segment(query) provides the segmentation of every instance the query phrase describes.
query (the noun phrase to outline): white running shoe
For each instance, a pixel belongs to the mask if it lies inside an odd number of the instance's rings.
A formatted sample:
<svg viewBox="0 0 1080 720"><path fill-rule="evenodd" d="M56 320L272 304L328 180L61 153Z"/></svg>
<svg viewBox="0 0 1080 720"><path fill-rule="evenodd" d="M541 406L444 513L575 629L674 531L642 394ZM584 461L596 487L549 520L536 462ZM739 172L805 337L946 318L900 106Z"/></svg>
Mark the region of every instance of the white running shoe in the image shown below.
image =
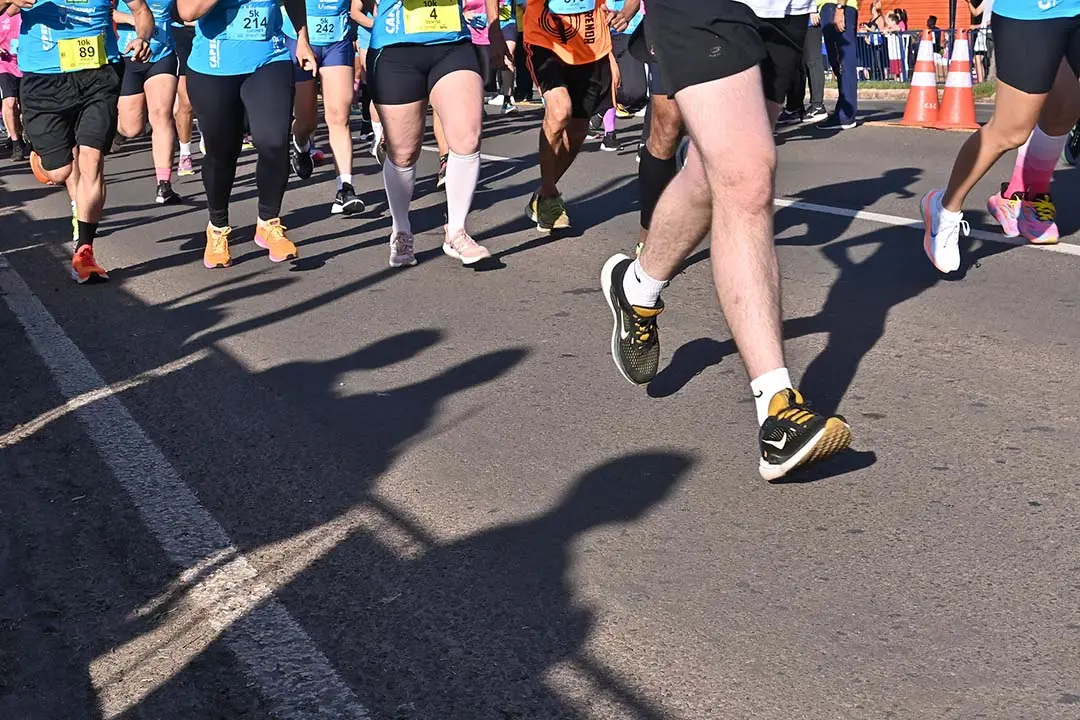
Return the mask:
<svg viewBox="0 0 1080 720"><path fill-rule="evenodd" d="M490 251L477 243L464 229L459 229L451 235L448 229L446 233L446 239L442 248L444 253L450 257L460 260L463 265L470 265L491 257Z"/></svg>
<svg viewBox="0 0 1080 720"><path fill-rule="evenodd" d="M505 100L504 96L500 94L493 97L487 101L487 106L499 107L501 108L504 104Z"/></svg>
<svg viewBox="0 0 1080 720"><path fill-rule="evenodd" d="M924 224L924 250L934 266L942 273L954 272L960 268L959 238L962 232L965 236L969 234L969 225L963 218L962 213L950 213L942 207L943 190L931 190L922 199L920 208Z"/></svg>
<svg viewBox="0 0 1080 720"><path fill-rule="evenodd" d="M390 253L389 266L396 268L410 266L415 266L417 263L414 253L414 238L410 233L400 232L396 232L391 235L389 243L390 249Z"/></svg>

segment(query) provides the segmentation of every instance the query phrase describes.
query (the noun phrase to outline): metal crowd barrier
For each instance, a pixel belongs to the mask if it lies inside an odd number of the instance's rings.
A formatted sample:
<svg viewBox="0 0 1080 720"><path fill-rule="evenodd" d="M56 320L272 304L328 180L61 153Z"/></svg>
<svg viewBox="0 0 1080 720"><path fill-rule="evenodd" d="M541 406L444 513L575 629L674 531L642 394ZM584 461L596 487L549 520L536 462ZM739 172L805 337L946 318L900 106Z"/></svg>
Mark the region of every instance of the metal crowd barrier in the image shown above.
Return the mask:
<svg viewBox="0 0 1080 720"><path fill-rule="evenodd" d="M875 32L858 32L856 47L859 81L884 81L909 82L915 64L922 31L885 33ZM993 43L988 30L973 27L969 32L969 49L973 55L983 55L982 67L984 73L989 70L993 54ZM944 82L955 34L948 30L942 29L935 34L935 56L939 80ZM823 39L822 52L825 57L825 67L829 68L825 43ZM973 66L973 82L978 80L976 68L978 57Z"/></svg>

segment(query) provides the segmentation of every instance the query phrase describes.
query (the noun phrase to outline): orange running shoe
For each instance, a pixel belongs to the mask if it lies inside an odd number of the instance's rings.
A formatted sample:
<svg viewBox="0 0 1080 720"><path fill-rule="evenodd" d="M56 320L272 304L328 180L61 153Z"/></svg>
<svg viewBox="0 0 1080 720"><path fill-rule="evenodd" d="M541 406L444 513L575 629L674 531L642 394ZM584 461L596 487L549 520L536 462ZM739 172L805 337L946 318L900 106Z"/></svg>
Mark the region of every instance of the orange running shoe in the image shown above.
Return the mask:
<svg viewBox="0 0 1080 720"><path fill-rule="evenodd" d="M229 237L232 231L231 227L217 228L209 223L206 230L206 244L204 252L204 265L208 270L220 267L226 268L231 266L231 258L229 250Z"/></svg>
<svg viewBox="0 0 1080 720"><path fill-rule="evenodd" d="M103 282L108 280L108 274L95 260L93 249L92 245L83 245L75 251L72 261L71 274L74 280L81 284Z"/></svg>
<svg viewBox="0 0 1080 720"><path fill-rule="evenodd" d="M269 260L276 263L297 258L298 252L295 244L290 241L285 234L286 228L280 223L280 219L276 218L268 221L258 220L256 228L255 243L260 247L269 251Z"/></svg>

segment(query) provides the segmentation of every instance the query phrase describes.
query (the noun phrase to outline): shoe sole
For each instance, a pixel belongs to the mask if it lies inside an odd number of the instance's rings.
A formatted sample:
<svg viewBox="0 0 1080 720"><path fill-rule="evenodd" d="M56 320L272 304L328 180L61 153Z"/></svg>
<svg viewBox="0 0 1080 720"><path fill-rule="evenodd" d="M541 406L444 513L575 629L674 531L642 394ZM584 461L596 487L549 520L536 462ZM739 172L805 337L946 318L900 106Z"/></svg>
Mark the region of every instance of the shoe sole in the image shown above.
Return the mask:
<svg viewBox="0 0 1080 720"><path fill-rule="evenodd" d="M284 262L293 259L297 259L299 256L298 251L282 257L274 255L267 244L265 244L256 237L255 244L259 247L268 251L268 256L271 262L278 263Z"/></svg>
<svg viewBox="0 0 1080 720"><path fill-rule="evenodd" d="M181 198L177 195L174 195L167 198L157 197L155 199L156 204L164 205L177 204L181 202Z"/></svg>
<svg viewBox="0 0 1080 720"><path fill-rule="evenodd" d="M934 268L940 272L945 273L936 263L931 248L932 239L931 230L931 214L930 205L932 198L936 191L931 191L924 196L920 204L920 212L924 225L924 240L923 242L924 252Z"/></svg>
<svg viewBox="0 0 1080 720"><path fill-rule="evenodd" d="M95 284L107 282L109 278L107 273L91 273L83 279L73 267L70 271L72 278L79 284Z"/></svg>
<svg viewBox="0 0 1080 720"><path fill-rule="evenodd" d="M331 211L332 214L342 214L347 215L360 214L366 209L362 202L358 200L341 205L335 202L332 206Z"/></svg>
<svg viewBox="0 0 1080 720"><path fill-rule="evenodd" d="M614 147L610 147L602 145L601 146L601 150L605 152L616 152L620 149L618 146Z"/></svg>
<svg viewBox="0 0 1080 720"><path fill-rule="evenodd" d="M223 263L214 263L216 264L207 263L204 259L203 263L205 268L211 270L221 268L227 268L231 267L231 260L227 262Z"/></svg>
<svg viewBox="0 0 1080 720"><path fill-rule="evenodd" d="M417 261L415 257L413 257L406 261L396 261L392 258L389 262L389 267L394 268L411 267L417 265Z"/></svg>
<svg viewBox="0 0 1080 720"><path fill-rule="evenodd" d="M450 245L448 243L444 243L442 247L443 253L454 259L461 261L463 265L471 265L491 257L491 253L487 252L483 255L473 258L465 258Z"/></svg>
<svg viewBox="0 0 1080 720"><path fill-rule="evenodd" d="M763 460L759 461L759 472L766 481L774 481L805 465L820 461L832 456L849 447L852 439L850 427L839 418L830 417L820 432L797 453L784 463L776 465L768 463Z"/></svg>
<svg viewBox="0 0 1080 720"><path fill-rule="evenodd" d="M611 357L620 374L630 383L637 386L645 385L649 383L638 383L629 376L618 360L619 322L619 309L612 297L612 274L615 267L621 262L631 258L620 253L609 258L604 265L601 272L601 288L612 315L613 324L610 345Z"/></svg>

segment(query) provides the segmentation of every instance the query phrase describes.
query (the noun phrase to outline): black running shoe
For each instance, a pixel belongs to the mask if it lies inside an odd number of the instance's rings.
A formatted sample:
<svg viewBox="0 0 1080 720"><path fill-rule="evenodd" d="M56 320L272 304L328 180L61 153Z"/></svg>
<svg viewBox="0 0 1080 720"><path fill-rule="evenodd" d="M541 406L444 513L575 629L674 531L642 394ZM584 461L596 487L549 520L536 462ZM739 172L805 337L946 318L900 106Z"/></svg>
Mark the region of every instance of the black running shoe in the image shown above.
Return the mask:
<svg viewBox="0 0 1080 720"><path fill-rule="evenodd" d="M777 121L777 126L783 126L795 124L802 122L805 114L803 111L796 111L785 109L779 114Z"/></svg>
<svg viewBox="0 0 1080 720"><path fill-rule="evenodd" d="M24 162L29 158L29 153L25 141L21 139L12 142L11 160L14 162Z"/></svg>
<svg viewBox="0 0 1080 720"><path fill-rule="evenodd" d="M157 185L155 202L159 204L175 204L181 202L182 198L173 189L169 180L160 180Z"/></svg>
<svg viewBox="0 0 1080 720"><path fill-rule="evenodd" d="M768 481L779 479L800 466L827 458L847 448L851 441L851 432L847 421L841 416L826 417L810 410L801 394L792 388L777 392L770 401L769 414L759 431L759 442L761 453L759 468L761 476Z"/></svg>
<svg viewBox="0 0 1080 720"><path fill-rule="evenodd" d="M634 261L621 253L613 256L605 263L601 276L602 289L614 319L611 341L612 356L618 370L629 382L640 385L648 384L657 375L660 352L657 318L664 308L661 300L655 308L635 307L627 301L623 291L623 277Z"/></svg>
<svg viewBox="0 0 1080 720"><path fill-rule="evenodd" d="M387 151L385 137L382 137L376 148L376 158L380 166L384 165L387 157Z"/></svg>
<svg viewBox="0 0 1080 720"><path fill-rule="evenodd" d="M334 202L331 209L332 214L342 214L349 215L361 213L365 210L365 206L363 202L355 193L353 186L348 183L343 183L341 187L337 192Z"/></svg>
<svg viewBox="0 0 1080 720"><path fill-rule="evenodd" d="M437 181L437 187L443 187L445 184L445 180L448 157L448 155L442 155L440 158L440 164Z"/></svg>
<svg viewBox="0 0 1080 720"><path fill-rule="evenodd" d="M297 177L302 180L306 180L312 175L314 168L314 162L311 156L310 149L299 149L294 138L290 143L290 159L292 168Z"/></svg>
<svg viewBox="0 0 1080 720"><path fill-rule="evenodd" d="M1063 149L1063 157L1068 164L1076 167L1080 158L1080 122L1068 133L1067 141Z"/></svg>
<svg viewBox="0 0 1080 720"><path fill-rule="evenodd" d="M602 151L611 152L619 151L619 145L615 132L604 133L600 147Z"/></svg>

